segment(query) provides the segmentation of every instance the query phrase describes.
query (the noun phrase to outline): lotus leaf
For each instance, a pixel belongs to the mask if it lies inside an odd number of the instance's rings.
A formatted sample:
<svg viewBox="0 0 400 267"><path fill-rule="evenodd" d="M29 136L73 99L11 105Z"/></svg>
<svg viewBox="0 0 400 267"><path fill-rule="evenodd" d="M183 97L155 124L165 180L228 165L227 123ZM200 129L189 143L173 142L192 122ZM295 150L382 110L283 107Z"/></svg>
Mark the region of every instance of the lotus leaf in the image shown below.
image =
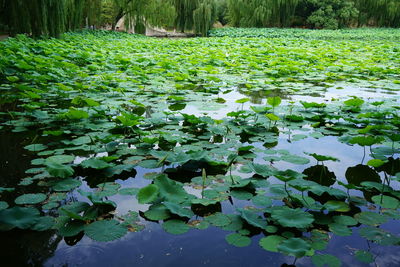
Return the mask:
<svg viewBox="0 0 400 267"><path fill-rule="evenodd" d="M124 236L127 232L127 228L121 225L115 220L105 220L101 221L97 221L85 226L84 228L85 234L95 241L106 242L112 241L120 238Z"/></svg>

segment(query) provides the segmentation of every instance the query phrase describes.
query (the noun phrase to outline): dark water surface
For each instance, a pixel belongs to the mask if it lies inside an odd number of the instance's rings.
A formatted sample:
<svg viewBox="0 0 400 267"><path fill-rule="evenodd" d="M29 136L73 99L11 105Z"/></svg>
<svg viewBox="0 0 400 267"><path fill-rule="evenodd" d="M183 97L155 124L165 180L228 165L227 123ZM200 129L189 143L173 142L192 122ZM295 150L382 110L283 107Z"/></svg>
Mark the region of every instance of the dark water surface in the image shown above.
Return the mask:
<svg viewBox="0 0 400 267"><path fill-rule="evenodd" d="M96 242L85 236L80 240L66 240L56 235L54 231L38 232L15 230L8 232L0 232L0 251L2 266L147 266L151 267L166 266L246 266L280 266L284 263L293 264L294 258L266 251L259 246L257 241L264 236L260 234L254 234L250 247L237 248L228 244L224 239L228 232L212 226L205 230L192 230L182 235L173 235L165 232L158 223L142 221L145 226L143 231L131 233L119 240L105 243ZM345 174L346 170L361 163L363 156L363 149L358 146L349 146L338 141L336 137L323 137L317 140L309 137L292 143L288 134L282 133L275 149L286 149L290 152L307 151L339 158L341 162L329 162L324 165L334 173L339 181L346 181ZM328 247L324 252L334 255L341 259L343 266L370 266L362 263L354 257L355 251L360 249L372 252L376 257L376 262L372 266L400 266L400 256L398 247L392 246L383 247L369 242L354 232L352 236L344 237L332 235ZM0 184L5 187L13 187L20 177L24 177L24 171L30 167L30 159L23 148L35 136L23 134L4 134L0 134L0 160L1 168ZM235 90L223 96L227 102L217 110L209 110L200 103L191 103L182 111L191 114L207 114L216 119L224 117L227 112L241 108L248 109L250 105L264 105L269 92L247 92ZM284 101L299 100L320 102L329 99L352 95L367 98L379 99L398 98L398 88L388 88L384 89L345 87L338 89L341 85L329 88L321 88L320 92L314 92L312 96L301 94L286 96ZM117 212L122 214L130 210L144 210L149 206L139 204L133 196L114 196L109 199L117 203ZM137 167L137 177L115 181L125 187L143 187L152 181L143 178L144 173L154 171ZM315 161L301 166L283 162L279 162L274 165L280 169L290 168L300 172L315 165ZM380 226L394 234L400 234L400 228L397 221L390 221ZM222 211L232 211L237 207L245 207L248 202L235 200L233 204L223 203ZM303 258L296 261L296 266L311 266L310 258ZM242 105L234 102L242 97L250 97L252 102ZM86 200L79 193L74 192L69 195L69 199ZM83 181L82 189L91 190L87 181ZM196 189L186 188L191 194L200 194ZM254 162L264 162L261 155ZM367 153L364 163L370 159ZM395 189L399 188L397 184L391 184ZM302 132L293 132L292 136ZM263 144L252 144L257 147Z"/></svg>

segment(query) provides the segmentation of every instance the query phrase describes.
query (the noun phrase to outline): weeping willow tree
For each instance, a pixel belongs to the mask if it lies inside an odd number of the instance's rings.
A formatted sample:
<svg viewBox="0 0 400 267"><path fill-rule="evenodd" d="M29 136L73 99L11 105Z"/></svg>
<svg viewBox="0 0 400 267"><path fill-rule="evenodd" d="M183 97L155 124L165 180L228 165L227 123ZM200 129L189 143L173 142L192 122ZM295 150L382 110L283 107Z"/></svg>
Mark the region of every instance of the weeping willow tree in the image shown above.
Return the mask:
<svg viewBox="0 0 400 267"><path fill-rule="evenodd" d="M125 24L126 28L130 28L135 27L135 32L138 27L143 27L143 25L161 26L163 27L167 26L172 25L176 17L176 12L172 2L174 0L106 0L108 1L112 1L112 8L108 7L108 8L112 9L113 15L112 26L115 30L115 26L120 19L124 17L125 19Z"/></svg>
<svg viewBox="0 0 400 267"><path fill-rule="evenodd" d="M400 0L356 0L356 5L360 13L358 18L358 22L359 26L372 25L382 27L400 27Z"/></svg>
<svg viewBox="0 0 400 267"><path fill-rule="evenodd" d="M232 26L239 27L259 27L276 26L274 27L288 26L298 4L298 0L228 0L228 17Z"/></svg>
<svg viewBox="0 0 400 267"><path fill-rule="evenodd" d="M205 0L200 3L198 7L194 10L193 14L193 18L194 28L195 32L200 34L203 36L207 36L208 32L217 18L217 5L215 1L213 0Z"/></svg>
<svg viewBox="0 0 400 267"><path fill-rule="evenodd" d="M99 13L96 13L102 0L21 0L0 0L0 6L2 7L3 13L1 17L2 23L8 26L11 35L22 33L26 33L35 36L46 36L59 37L60 34L68 30L73 30L82 26L85 19L95 24Z"/></svg>

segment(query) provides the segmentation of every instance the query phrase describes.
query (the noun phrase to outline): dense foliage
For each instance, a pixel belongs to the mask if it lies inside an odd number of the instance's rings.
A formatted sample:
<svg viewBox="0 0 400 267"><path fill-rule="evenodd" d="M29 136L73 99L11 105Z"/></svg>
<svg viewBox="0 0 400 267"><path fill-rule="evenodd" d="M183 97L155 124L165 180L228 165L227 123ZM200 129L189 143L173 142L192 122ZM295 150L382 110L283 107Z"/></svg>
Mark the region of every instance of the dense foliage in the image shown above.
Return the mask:
<svg viewBox="0 0 400 267"><path fill-rule="evenodd" d="M66 34L63 38L35 41L23 36L0 43L1 134L22 135L23 154L29 154L29 164L19 177L2 176L0 191L0 229L4 232L19 228L19 233L54 231L72 246L86 236L98 242L112 241L147 227L174 234L184 234L189 231L212 231L213 226L226 233L226 243L242 248L256 241L266 253L278 253L306 260L308 264L339 266L346 256L327 252L331 238L348 242L356 261L381 263L387 250L400 245L400 237L385 223L399 220L400 140L399 93L400 57L399 30L388 30L380 35L375 31L343 31L343 39L335 38L331 31L286 31L274 30L273 39L260 30L259 37L198 38L174 40L149 38L113 32L89 32ZM345 238L357 235L357 243ZM368 248L359 244L361 239L368 243ZM384 245L383 255L375 251Z"/></svg>
<svg viewBox="0 0 400 267"><path fill-rule="evenodd" d="M142 32L145 26L155 26L167 28L174 28L179 31L192 31L205 36L216 21L236 27L300 27L336 29L340 28L369 26L390 27L400 27L400 1L396 0L59 0L34 0L26 2L21 0L0 0L0 29L5 27L12 33L29 33L35 36L45 35L56 36L65 31L91 26L100 27L110 25L114 29L118 21L124 17L127 28L135 28L135 32Z"/></svg>

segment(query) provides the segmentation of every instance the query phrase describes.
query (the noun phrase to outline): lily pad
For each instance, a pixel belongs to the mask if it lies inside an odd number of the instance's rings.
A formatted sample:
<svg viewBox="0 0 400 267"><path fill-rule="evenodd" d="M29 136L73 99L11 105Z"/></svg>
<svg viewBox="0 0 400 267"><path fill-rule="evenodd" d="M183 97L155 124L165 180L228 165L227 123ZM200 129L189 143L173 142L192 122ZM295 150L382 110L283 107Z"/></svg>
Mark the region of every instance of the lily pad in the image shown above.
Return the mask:
<svg viewBox="0 0 400 267"><path fill-rule="evenodd" d="M277 247L279 252L281 252L287 255L294 256L297 258L300 258L306 255L306 254L311 248L310 244L304 240L299 238L288 238L290 239L283 240Z"/></svg>
<svg viewBox="0 0 400 267"><path fill-rule="evenodd" d="M259 244L262 248L268 251L274 252L278 252L278 245L286 238L276 235L269 235L271 236L264 237L260 239Z"/></svg>
<svg viewBox="0 0 400 267"><path fill-rule="evenodd" d="M150 203L157 199L159 191L158 186L154 185L155 184L151 184L139 190L137 197L138 198L138 202L142 204Z"/></svg>
<svg viewBox="0 0 400 267"><path fill-rule="evenodd" d="M372 199L375 204L379 205L384 208L392 209L396 209L399 207L400 203L400 201L397 199L389 196L383 195L375 195L377 196L373 196Z"/></svg>
<svg viewBox="0 0 400 267"><path fill-rule="evenodd" d="M168 220L162 224L163 229L167 232L171 234L177 235L186 233L187 232L190 230L190 226L188 225L184 222L180 220Z"/></svg>
<svg viewBox="0 0 400 267"><path fill-rule="evenodd" d="M285 227L305 228L311 226L314 220L314 217L310 214L300 209L293 209L286 207L280 207L272 210L271 217L275 220L281 225Z"/></svg>
<svg viewBox="0 0 400 267"><path fill-rule="evenodd" d="M311 257L311 259L312 261L315 266L320 267L328 266L329 267L340 267L341 265L341 261L336 257L332 255L328 254L316 254Z"/></svg>
<svg viewBox="0 0 400 267"><path fill-rule="evenodd" d="M251 243L251 239L248 237L240 234L234 233L233 233L226 236L225 239L229 244L238 247L245 247L250 245Z"/></svg>
<svg viewBox="0 0 400 267"><path fill-rule="evenodd" d="M27 229L34 225L38 222L40 213L37 209L30 207L13 207L13 208L2 210L0 212L0 229L3 224L9 229L16 227L22 229Z"/></svg>
<svg viewBox="0 0 400 267"><path fill-rule="evenodd" d="M85 226L84 230L86 235L90 237L92 239L96 241L105 242L112 241L120 238L124 236L127 232L127 228L126 228L121 225L115 220L104 220L102 221L97 221Z"/></svg>
<svg viewBox="0 0 400 267"><path fill-rule="evenodd" d="M15 199L15 203L19 205L33 204L37 204L43 202L48 197L44 194L40 193L35 193L37 194L25 194L20 196Z"/></svg>
<svg viewBox="0 0 400 267"><path fill-rule="evenodd" d="M361 223L367 225L372 226L376 226L386 222L387 220L387 216L377 213L367 211L363 211L365 212L358 213L354 215L354 218Z"/></svg>

